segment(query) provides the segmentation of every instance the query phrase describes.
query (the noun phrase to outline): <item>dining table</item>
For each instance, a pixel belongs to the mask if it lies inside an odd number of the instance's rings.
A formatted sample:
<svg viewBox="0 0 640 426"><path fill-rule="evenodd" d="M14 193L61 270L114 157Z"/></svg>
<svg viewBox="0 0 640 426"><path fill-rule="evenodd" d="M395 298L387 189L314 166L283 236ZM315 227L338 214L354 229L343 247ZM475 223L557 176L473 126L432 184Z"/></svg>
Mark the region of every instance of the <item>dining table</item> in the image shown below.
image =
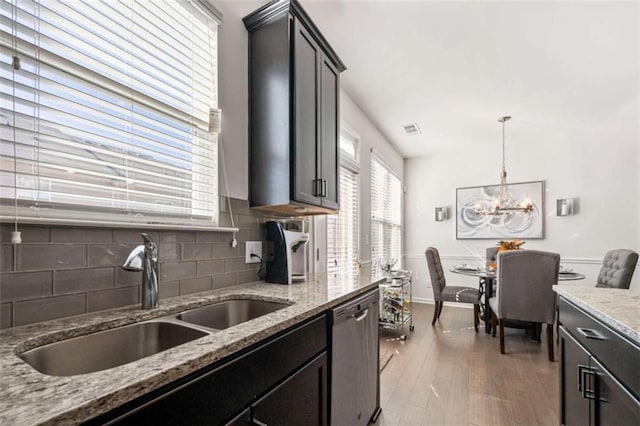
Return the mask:
<svg viewBox="0 0 640 426"><path fill-rule="evenodd" d="M485 299L481 303L481 317L485 323L485 333L491 333L491 310L489 306L489 300L493 295L493 288L497 281L496 269L484 267L478 267L463 265L450 269L450 272L457 274L476 277L479 278L479 289L481 299ZM585 275L573 271L568 269L561 269L558 274L558 281L572 281L585 279Z"/></svg>

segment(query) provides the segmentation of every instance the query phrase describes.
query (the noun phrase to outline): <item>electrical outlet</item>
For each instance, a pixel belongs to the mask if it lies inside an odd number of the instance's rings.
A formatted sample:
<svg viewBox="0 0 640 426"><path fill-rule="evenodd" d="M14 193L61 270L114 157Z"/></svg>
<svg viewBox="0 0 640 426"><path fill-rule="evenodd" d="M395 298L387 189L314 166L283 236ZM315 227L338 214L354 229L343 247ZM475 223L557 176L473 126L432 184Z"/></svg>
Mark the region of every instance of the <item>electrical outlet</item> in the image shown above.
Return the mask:
<svg viewBox="0 0 640 426"><path fill-rule="evenodd" d="M262 241L247 241L245 244L246 249L245 252L245 263L259 263L260 259L257 257L252 257L251 254L255 254L261 258L262 258Z"/></svg>

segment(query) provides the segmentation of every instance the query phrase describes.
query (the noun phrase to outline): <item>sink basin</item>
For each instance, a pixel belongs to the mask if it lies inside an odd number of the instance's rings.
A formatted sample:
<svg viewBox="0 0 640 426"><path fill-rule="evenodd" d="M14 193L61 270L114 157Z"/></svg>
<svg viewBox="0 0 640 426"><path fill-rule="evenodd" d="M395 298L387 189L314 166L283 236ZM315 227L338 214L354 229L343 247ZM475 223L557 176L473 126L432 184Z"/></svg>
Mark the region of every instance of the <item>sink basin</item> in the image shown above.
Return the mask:
<svg viewBox="0 0 640 426"><path fill-rule="evenodd" d="M41 373L54 376L69 376L95 372L122 365L163 351L207 335L204 331L172 323L155 321L134 324L77 337L49 344L32 349L18 356Z"/></svg>
<svg viewBox="0 0 640 426"><path fill-rule="evenodd" d="M198 308L184 312L176 316L176 319L190 323L220 330L248 321L289 306L288 304L260 300L240 299L234 299Z"/></svg>

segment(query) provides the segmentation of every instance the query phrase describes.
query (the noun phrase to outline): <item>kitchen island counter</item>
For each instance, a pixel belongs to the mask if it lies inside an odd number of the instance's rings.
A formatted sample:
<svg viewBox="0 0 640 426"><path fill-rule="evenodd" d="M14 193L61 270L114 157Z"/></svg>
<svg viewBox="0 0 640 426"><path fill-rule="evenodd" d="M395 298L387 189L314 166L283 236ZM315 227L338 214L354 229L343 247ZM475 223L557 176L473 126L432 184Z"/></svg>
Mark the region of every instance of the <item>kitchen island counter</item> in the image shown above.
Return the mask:
<svg viewBox="0 0 640 426"><path fill-rule="evenodd" d="M307 282L290 285L270 284L259 282L162 300L158 309L142 310L135 306L8 329L0 331L0 372L2 379L0 390L0 423L6 424L81 423L236 353L354 297L375 288L382 279L363 274L358 277L350 276L311 276ZM291 304L285 308L223 330L213 332L203 337L127 364L94 373L63 377L41 374L16 355L26 350L73 337L161 317L221 301L238 298L263 300Z"/></svg>
<svg viewBox="0 0 640 426"><path fill-rule="evenodd" d="M595 288L591 287L557 286L553 290L567 300L580 308L634 343L640 346L640 317L639 313L640 301L640 292L623 289Z"/></svg>

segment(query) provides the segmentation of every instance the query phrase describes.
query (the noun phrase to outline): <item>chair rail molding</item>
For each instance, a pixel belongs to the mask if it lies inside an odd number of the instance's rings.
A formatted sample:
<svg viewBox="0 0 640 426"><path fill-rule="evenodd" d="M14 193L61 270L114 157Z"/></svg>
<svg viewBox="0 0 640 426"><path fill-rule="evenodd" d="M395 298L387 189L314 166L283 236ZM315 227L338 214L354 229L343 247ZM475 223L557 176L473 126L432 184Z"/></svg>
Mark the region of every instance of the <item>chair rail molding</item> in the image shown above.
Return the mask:
<svg viewBox="0 0 640 426"><path fill-rule="evenodd" d="M574 264L585 264L602 265L602 258L589 258L567 257L561 257L561 263ZM445 260L468 261L484 261L485 258L483 253L482 255L478 254L479 255L440 255L441 259ZM404 259L409 260L425 260L424 254L419 255L404 255Z"/></svg>

